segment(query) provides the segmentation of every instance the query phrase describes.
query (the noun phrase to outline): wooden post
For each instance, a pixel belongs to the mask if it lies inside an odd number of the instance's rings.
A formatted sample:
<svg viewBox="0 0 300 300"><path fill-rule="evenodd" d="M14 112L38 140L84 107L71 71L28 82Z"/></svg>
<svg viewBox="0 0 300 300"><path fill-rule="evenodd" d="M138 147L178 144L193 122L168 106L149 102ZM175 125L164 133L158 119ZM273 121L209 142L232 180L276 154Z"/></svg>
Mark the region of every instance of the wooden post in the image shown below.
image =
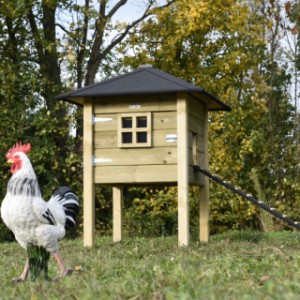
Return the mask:
<svg viewBox="0 0 300 300"><path fill-rule="evenodd" d="M206 176L204 176L204 186L201 187L200 195L199 208L200 211L199 216L200 220L199 221L199 240L202 242L208 242L209 236L209 178ZM209 168L208 153L208 110L206 106L206 110L204 114L204 140L205 146L204 144L205 155L203 168L207 169Z"/></svg>
<svg viewBox="0 0 300 300"><path fill-rule="evenodd" d="M188 189L189 185L188 170L188 124L187 99L187 95L183 93L179 93L177 96L177 152L177 173L178 195L178 246L187 246L189 243L189 208Z"/></svg>
<svg viewBox="0 0 300 300"><path fill-rule="evenodd" d="M93 161L93 123L92 119L93 115L93 102L89 99L85 99L84 101L83 118L84 129L83 145L84 149L83 162L84 166L83 177L83 195L84 203L83 208L84 212L83 216L84 230L84 247L91 247L94 245L95 227L95 186L94 182Z"/></svg>
<svg viewBox="0 0 300 300"><path fill-rule="evenodd" d="M118 242L122 240L122 214L123 208L122 210L123 202L123 188L121 187L113 187L113 240L114 242Z"/></svg>

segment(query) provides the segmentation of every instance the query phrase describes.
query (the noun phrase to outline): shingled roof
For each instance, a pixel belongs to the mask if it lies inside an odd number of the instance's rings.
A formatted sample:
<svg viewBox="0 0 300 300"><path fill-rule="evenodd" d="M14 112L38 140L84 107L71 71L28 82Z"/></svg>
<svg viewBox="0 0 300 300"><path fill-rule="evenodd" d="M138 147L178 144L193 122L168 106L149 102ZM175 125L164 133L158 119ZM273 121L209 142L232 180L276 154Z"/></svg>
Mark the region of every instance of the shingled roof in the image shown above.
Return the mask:
<svg viewBox="0 0 300 300"><path fill-rule="evenodd" d="M202 88L194 85L155 68L149 65L145 65L132 72L81 88L58 96L56 100L64 100L79 105L83 105L83 98L96 98L98 99L117 96L143 95L156 94L169 94L183 92L192 94L199 98L204 97L208 102L208 110L221 110L230 111L230 107L222 102L217 98L207 92Z"/></svg>

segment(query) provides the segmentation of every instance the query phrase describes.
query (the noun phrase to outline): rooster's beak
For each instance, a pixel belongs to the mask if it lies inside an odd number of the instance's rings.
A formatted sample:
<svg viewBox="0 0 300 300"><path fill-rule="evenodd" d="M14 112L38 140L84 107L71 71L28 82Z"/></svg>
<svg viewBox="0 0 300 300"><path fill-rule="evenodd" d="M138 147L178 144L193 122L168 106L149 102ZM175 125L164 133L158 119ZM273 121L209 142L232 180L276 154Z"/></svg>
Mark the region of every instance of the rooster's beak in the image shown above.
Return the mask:
<svg viewBox="0 0 300 300"><path fill-rule="evenodd" d="M14 161L13 159L9 159L8 158L7 163L11 164L15 162Z"/></svg>

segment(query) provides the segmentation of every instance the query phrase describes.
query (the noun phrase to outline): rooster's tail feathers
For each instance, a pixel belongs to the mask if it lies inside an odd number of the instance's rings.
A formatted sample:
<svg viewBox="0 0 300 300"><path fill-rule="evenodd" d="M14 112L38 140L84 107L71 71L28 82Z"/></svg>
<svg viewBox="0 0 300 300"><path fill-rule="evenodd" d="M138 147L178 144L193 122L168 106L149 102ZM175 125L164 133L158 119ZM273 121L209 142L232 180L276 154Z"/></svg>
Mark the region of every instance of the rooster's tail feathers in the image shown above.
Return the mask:
<svg viewBox="0 0 300 300"><path fill-rule="evenodd" d="M73 191L68 187L60 187L60 188L56 190L52 197L59 196L58 202L63 206L66 216L66 223L65 227L67 228L71 228L75 227L76 222L75 221L79 211L79 201L77 197Z"/></svg>

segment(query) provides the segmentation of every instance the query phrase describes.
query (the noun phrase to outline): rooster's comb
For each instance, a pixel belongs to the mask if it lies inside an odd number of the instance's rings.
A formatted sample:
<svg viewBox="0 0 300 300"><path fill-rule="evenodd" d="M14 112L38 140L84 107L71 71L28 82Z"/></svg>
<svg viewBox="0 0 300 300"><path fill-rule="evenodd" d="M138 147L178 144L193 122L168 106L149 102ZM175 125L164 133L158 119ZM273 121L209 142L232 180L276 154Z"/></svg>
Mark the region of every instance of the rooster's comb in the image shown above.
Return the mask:
<svg viewBox="0 0 300 300"><path fill-rule="evenodd" d="M26 144L22 144L20 141L19 143L17 143L9 149L9 150L6 155L6 157L7 159L12 158L13 155L18 152L28 153L30 151L31 147L30 143Z"/></svg>

